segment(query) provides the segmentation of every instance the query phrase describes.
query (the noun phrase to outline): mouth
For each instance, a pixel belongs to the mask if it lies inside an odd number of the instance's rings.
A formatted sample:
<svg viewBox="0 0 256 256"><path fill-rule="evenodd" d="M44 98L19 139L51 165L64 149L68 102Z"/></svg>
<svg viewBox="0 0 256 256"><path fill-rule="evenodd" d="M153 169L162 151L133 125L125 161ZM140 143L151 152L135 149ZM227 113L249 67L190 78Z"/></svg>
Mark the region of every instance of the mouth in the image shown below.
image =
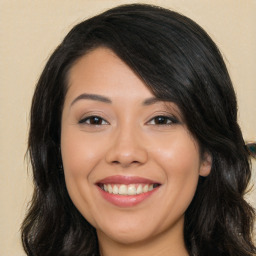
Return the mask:
<svg viewBox="0 0 256 256"><path fill-rule="evenodd" d="M144 178L140 177L128 176L123 176L117 175L115 176L111 176L99 181L95 185L97 186L100 193L104 199L118 207L131 207L136 205L142 202L151 196L151 195L156 193L161 185L160 183Z"/></svg>
<svg viewBox="0 0 256 256"><path fill-rule="evenodd" d="M149 192L160 186L160 184L156 183L151 183L147 184L143 183L139 184L138 183L134 184L113 184L107 183L109 184L103 183L98 183L97 185L104 191L110 194L127 196L131 196L138 195Z"/></svg>

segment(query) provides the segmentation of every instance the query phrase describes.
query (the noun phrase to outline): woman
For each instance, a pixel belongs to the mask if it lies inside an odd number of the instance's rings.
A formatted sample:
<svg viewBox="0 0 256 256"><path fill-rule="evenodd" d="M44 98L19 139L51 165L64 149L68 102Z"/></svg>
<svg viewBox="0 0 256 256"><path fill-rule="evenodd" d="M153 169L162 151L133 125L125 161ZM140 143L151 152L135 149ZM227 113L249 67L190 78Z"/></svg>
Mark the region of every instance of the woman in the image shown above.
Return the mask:
<svg viewBox="0 0 256 256"><path fill-rule="evenodd" d="M22 227L23 246L28 255L99 255L103 256L128 255L215 255L249 256L256 252L252 239L254 211L243 198L250 179L251 172L246 148L237 121L237 108L235 94L226 67L217 47L204 30L191 20L179 14L159 7L135 4L117 7L85 21L74 27L51 56L39 80L32 103L29 142L29 151L33 168L35 188L31 206Z"/></svg>

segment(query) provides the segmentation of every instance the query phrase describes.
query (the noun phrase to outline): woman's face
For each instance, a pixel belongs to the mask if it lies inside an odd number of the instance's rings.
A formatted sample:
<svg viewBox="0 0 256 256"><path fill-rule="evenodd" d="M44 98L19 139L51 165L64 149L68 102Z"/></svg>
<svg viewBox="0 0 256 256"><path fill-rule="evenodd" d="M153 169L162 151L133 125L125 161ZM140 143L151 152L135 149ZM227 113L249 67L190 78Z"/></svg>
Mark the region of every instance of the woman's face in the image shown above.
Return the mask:
<svg viewBox="0 0 256 256"><path fill-rule="evenodd" d="M83 216L96 228L99 240L105 238L124 243L130 243L147 240L164 233L167 237L183 236L183 226L184 214L194 195L197 186L199 174L205 176L209 174L211 166L209 158L201 159L198 144L188 130L178 107L170 102L164 102L157 100L141 79L119 58L111 50L104 48L97 48L84 56L72 66L69 76L69 86L66 97L62 116L61 139L61 148L66 184L70 196L74 204Z"/></svg>

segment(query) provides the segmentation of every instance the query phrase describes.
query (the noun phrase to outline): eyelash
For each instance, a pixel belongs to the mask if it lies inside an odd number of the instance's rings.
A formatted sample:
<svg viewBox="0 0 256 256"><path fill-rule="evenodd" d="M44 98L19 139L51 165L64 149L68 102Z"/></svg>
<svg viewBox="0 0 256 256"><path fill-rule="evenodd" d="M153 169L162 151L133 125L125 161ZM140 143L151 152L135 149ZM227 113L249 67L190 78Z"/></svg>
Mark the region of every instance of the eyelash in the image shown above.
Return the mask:
<svg viewBox="0 0 256 256"><path fill-rule="evenodd" d="M106 120L99 116L90 116L86 117L80 120L79 123L79 124L94 125L105 125L109 124ZM96 123L91 123L91 121L95 122ZM88 122L89 120L89 124Z"/></svg>
<svg viewBox="0 0 256 256"><path fill-rule="evenodd" d="M178 120L176 118L172 116L159 115L157 116L156 116L151 119L147 122L147 124L152 125L172 125L178 123ZM157 122L161 121L159 122L161 123L158 123L153 124L150 122L155 121L158 119L158 121Z"/></svg>
<svg viewBox="0 0 256 256"><path fill-rule="evenodd" d="M171 116L170 116L159 115L154 117L147 122L147 124L152 125L166 125L170 125L178 123L178 121L175 117ZM106 121L106 120L99 116L89 116L84 118L79 121L79 124L94 125L99 125L97 126L103 125L107 125L110 123ZM155 123L153 124L152 121L155 121Z"/></svg>

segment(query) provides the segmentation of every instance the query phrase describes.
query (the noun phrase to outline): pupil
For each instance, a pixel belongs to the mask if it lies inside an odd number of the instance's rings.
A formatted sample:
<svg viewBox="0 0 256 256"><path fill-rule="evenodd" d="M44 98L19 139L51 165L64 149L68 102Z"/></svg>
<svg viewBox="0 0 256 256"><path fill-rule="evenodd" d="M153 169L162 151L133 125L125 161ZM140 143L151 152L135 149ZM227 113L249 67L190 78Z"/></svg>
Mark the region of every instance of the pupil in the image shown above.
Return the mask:
<svg viewBox="0 0 256 256"><path fill-rule="evenodd" d="M166 122L166 118L164 117L157 117L156 122L158 124L165 124Z"/></svg>
<svg viewBox="0 0 256 256"><path fill-rule="evenodd" d="M101 118L97 117L92 117L91 120L91 124L97 124L95 125L100 124L102 123Z"/></svg>

